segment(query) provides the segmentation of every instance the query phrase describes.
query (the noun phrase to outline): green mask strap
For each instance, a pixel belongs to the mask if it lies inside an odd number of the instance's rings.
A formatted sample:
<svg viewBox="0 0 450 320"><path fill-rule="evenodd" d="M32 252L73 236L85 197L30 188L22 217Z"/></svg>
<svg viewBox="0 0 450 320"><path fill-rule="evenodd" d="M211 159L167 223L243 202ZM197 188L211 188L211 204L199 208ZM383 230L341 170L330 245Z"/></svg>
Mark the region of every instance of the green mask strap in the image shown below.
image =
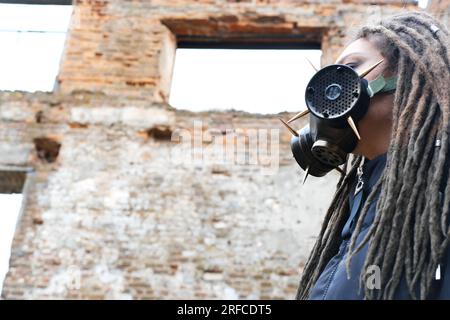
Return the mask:
<svg viewBox="0 0 450 320"><path fill-rule="evenodd" d="M368 91L369 97L373 97L377 93L394 91L396 88L397 77L384 78L381 74L379 77L378 77L374 80L369 82L368 87Z"/></svg>

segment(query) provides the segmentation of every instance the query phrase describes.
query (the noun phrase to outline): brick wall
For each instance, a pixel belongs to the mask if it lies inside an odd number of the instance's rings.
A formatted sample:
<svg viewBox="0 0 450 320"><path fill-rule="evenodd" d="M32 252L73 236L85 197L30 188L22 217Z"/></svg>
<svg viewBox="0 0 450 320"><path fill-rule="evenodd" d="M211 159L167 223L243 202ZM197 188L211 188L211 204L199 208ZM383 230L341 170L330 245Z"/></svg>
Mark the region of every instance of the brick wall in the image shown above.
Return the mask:
<svg viewBox="0 0 450 320"><path fill-rule="evenodd" d="M140 299L163 298L268 298L293 299L300 274L334 190L337 176L334 172L325 179L310 178L305 186L301 186L301 171L291 157L288 133L279 125L278 116L289 118L288 114L265 116L234 112L191 113L172 109L167 103L174 53L178 39L196 40L196 35L227 39L244 35L257 40L259 35L269 36L272 42L294 34L290 41L320 43L324 52L323 63L332 62L342 47L350 30L363 21L400 10L402 1L379 1L383 6L366 6L377 1L235 1L213 0L191 1L171 0L135 1L77 0L55 93L0 93L0 166L34 167L26 182L24 214L20 218L13 244L10 266L2 295L5 299L54 298L125 298ZM197 158L216 147L236 148L236 154L240 155L239 141L244 141L244 154L251 154L245 143L254 133L272 133L268 148L279 143L280 149L255 164L211 157ZM201 140L188 149L183 141L191 141L195 127L202 133ZM227 130L237 138L224 142ZM178 134L181 139L170 139Z"/></svg>

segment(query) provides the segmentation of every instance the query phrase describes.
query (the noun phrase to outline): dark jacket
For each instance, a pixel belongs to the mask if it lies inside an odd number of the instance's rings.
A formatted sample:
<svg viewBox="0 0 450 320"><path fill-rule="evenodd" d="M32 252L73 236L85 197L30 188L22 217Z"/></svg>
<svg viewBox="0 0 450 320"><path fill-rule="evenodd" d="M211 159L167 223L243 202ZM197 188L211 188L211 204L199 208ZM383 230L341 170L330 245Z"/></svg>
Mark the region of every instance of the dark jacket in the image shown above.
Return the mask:
<svg viewBox="0 0 450 320"><path fill-rule="evenodd" d="M355 188L357 182L355 177L349 196L350 212L348 220L343 229L341 235L341 242L338 253L329 261L317 281L310 294L309 298L314 300L335 299L363 299L363 288L359 289L359 284L360 274L363 267L368 247L368 243L352 258L350 266L350 279L348 279L345 265L348 252L349 241L357 221L359 213L369 193L382 174L386 161L386 153L364 163L362 179L364 183L360 196L354 194ZM441 276L440 280L435 280L433 284L436 294L431 298L438 299L450 299L450 254L447 254L447 258L440 266L440 272ZM374 219L376 205L379 195L379 193L369 209L363 224L363 228L357 239L356 247L363 240L369 229ZM395 296L396 299L411 299L404 279L400 283ZM352 218L352 209L354 215Z"/></svg>

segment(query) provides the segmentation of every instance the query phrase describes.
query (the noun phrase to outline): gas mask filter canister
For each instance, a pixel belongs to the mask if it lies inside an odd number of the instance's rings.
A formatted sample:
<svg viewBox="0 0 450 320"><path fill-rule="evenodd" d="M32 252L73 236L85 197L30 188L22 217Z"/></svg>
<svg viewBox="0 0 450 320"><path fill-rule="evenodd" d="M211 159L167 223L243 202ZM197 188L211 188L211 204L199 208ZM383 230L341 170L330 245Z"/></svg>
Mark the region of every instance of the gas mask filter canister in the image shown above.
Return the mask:
<svg viewBox="0 0 450 320"><path fill-rule="evenodd" d="M305 95L307 110L299 113L287 122L280 119L293 135L291 142L291 149L295 159L302 169L306 171L304 182L308 174L318 177L324 176L333 169L342 170L338 167L345 163L348 154L354 150L360 137L356 124L363 118L369 108L370 100L375 94L382 92L392 92L396 85L396 77L386 79L381 75L369 83L364 77L383 61L383 59L359 74L352 68L346 65L336 64L327 66L316 72L307 85ZM297 132L288 123L302 117L310 113L309 124Z"/></svg>

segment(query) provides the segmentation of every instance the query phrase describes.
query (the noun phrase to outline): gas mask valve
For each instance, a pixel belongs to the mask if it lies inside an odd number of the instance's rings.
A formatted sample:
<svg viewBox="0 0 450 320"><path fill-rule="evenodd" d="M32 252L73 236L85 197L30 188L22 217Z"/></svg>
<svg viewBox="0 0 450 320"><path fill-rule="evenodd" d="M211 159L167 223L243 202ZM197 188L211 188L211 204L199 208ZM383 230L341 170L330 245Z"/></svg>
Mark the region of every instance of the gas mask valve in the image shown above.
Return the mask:
<svg viewBox="0 0 450 320"><path fill-rule="evenodd" d="M346 159L347 154L338 147L334 145L326 140L320 140L315 141L311 149L313 156L323 163L331 167L331 168L335 168L344 163Z"/></svg>

